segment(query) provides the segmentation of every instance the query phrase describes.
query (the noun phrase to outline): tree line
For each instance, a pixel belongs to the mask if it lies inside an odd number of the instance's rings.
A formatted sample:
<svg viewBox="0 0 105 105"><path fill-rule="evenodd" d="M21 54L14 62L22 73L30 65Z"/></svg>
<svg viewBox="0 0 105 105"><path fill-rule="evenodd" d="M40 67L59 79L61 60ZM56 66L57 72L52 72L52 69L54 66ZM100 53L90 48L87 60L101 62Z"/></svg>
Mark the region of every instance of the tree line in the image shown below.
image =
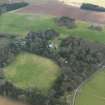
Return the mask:
<svg viewBox="0 0 105 105"><path fill-rule="evenodd" d="M64 99L61 99L61 95L62 97L66 92L70 92L77 88L80 84L100 68L99 64L103 65L105 62L104 57L105 59L105 48L103 44L101 44L89 41L81 38L69 37L62 39L61 38L61 42L57 48L53 40L58 37L59 37L59 33L57 32L53 29L48 29L48 30L37 32L29 32L25 38L21 38L14 36L6 37L9 35L1 35L0 40L0 61L1 69L9 64L14 60L16 55L20 53L21 51L25 51L47 57L53 60L60 66L61 70L61 74L56 81L48 95L49 96L44 96L41 92L41 91L37 89L33 89L23 90L13 86L13 84L6 81L4 85L0 87L0 94L14 98L24 100L28 102L33 105L67 105L67 104Z"/></svg>

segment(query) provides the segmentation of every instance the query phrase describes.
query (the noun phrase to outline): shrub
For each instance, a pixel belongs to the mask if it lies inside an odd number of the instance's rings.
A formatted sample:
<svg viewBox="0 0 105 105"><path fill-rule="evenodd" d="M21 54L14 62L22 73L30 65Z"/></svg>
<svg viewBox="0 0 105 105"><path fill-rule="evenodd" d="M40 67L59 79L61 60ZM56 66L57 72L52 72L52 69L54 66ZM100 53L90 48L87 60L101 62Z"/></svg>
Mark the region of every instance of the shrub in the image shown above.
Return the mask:
<svg viewBox="0 0 105 105"><path fill-rule="evenodd" d="M0 33L0 66L1 68L5 66L11 62L14 58L17 53L19 53L22 47L21 42L20 44L20 40L18 40L15 36L13 37L12 35L8 36L8 34L4 34Z"/></svg>
<svg viewBox="0 0 105 105"><path fill-rule="evenodd" d="M43 105L41 104L45 105L45 103L47 99L47 97L41 93L38 89L30 89L32 88L25 90L18 88L11 83L7 81L5 81L4 85L1 85L0 88L0 95L8 97L13 99L18 100L24 101L32 105Z"/></svg>
<svg viewBox="0 0 105 105"><path fill-rule="evenodd" d="M102 26L96 25L93 25L89 26L89 29L98 31L102 31L103 30Z"/></svg>
<svg viewBox="0 0 105 105"><path fill-rule="evenodd" d="M100 7L100 6L88 3L83 3L81 7L81 9L92 10L92 11L105 12L105 8L104 7Z"/></svg>
<svg viewBox="0 0 105 105"><path fill-rule="evenodd" d="M58 25L60 26L64 26L68 28L73 28L75 25L75 19L63 16L64 17L60 17L60 18L56 20Z"/></svg>

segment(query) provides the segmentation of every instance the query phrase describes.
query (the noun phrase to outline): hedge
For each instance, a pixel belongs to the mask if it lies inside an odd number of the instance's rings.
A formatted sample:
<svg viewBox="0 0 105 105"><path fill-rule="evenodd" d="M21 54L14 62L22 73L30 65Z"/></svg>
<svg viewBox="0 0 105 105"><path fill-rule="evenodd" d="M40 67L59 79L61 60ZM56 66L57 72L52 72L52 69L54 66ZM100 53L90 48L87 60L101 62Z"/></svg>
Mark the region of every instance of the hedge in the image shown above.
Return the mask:
<svg viewBox="0 0 105 105"><path fill-rule="evenodd" d="M0 5L0 10L1 12L5 12L15 10L23 7L28 5L29 4L25 2L22 2L18 3L6 4Z"/></svg>
<svg viewBox="0 0 105 105"><path fill-rule="evenodd" d="M92 11L105 12L105 8L104 7L100 7L100 6L88 3L83 3L81 7L81 9L92 10Z"/></svg>

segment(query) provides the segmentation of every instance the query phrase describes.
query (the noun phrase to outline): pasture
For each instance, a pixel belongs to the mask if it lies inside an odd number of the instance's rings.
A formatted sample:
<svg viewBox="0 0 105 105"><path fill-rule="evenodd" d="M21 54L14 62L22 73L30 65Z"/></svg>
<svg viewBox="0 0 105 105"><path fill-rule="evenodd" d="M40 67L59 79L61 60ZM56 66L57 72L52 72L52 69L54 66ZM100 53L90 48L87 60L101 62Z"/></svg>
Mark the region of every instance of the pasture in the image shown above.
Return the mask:
<svg viewBox="0 0 105 105"><path fill-rule="evenodd" d="M105 71L102 71L94 75L91 79L92 80L90 80L86 83L85 84L83 87L81 87L79 94L76 98L76 104L74 105L105 105Z"/></svg>
<svg viewBox="0 0 105 105"><path fill-rule="evenodd" d="M74 29L69 29L65 27L59 27L56 23L54 19L55 17L39 15L27 14L20 14L12 13L8 13L6 14L2 14L4 15L0 16L0 32L4 33L8 33L17 34L21 36L22 37L26 36L28 32L33 31L42 31L48 29L54 29L58 32L60 33L60 38L64 38L68 36L72 36L79 37L91 40L92 41L98 42L105 43L105 28L104 26L102 31L93 30L89 28L91 25L91 23L88 23L80 21L76 21L76 27L72 28Z"/></svg>
<svg viewBox="0 0 105 105"><path fill-rule="evenodd" d="M41 57L34 54L25 53L21 53L21 54L17 56L15 61L7 67L4 69L5 75L6 80L7 80L13 83L16 87L24 89L32 88L36 88L42 91L42 93L47 93L53 85L55 80L57 79L58 75L60 75L59 67L52 61L46 58Z"/></svg>
<svg viewBox="0 0 105 105"><path fill-rule="evenodd" d="M10 14L6 13L8 14L2 14L4 15L0 16L0 32L4 32L14 34L18 34L22 36L26 35L29 31L34 31L43 30L49 28L53 28L55 26L51 18L49 17L51 16L43 16L37 15L39 16L33 15L27 15L23 14L25 15L22 15L18 14L20 15L9 13Z"/></svg>

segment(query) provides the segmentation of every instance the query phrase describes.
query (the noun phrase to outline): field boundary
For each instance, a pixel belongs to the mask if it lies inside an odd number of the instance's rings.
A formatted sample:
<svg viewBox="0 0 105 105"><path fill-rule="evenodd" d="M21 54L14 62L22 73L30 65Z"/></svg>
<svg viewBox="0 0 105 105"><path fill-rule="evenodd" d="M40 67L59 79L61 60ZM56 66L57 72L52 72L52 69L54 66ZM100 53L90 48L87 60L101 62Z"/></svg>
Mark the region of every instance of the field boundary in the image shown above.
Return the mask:
<svg viewBox="0 0 105 105"><path fill-rule="evenodd" d="M85 82L89 82L87 81L91 80L92 77L102 71L103 71L103 70L105 67L105 66L104 64L101 68L94 73L87 79L83 82L82 82L78 88L74 90L74 95L72 105L77 105L75 104L76 98L77 97L78 97L80 92L80 88L84 85L87 83ZM102 64L99 64L99 68L101 65Z"/></svg>

